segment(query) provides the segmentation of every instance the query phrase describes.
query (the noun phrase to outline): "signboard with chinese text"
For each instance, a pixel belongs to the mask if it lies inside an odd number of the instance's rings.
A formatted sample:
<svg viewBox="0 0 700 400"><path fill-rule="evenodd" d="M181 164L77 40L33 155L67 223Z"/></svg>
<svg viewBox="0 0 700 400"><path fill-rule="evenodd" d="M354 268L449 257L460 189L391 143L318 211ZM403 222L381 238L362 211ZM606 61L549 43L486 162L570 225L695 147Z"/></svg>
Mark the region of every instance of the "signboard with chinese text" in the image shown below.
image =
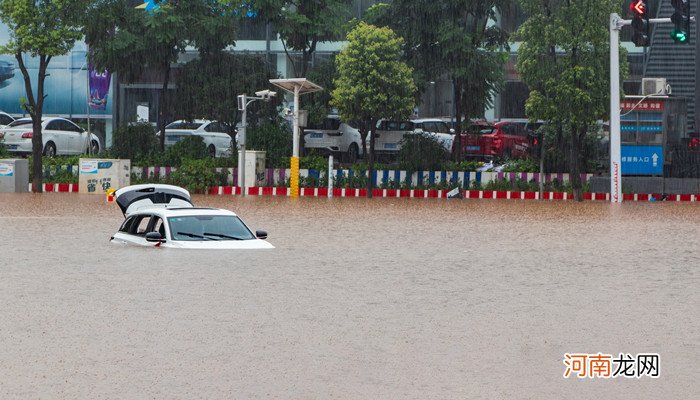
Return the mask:
<svg viewBox="0 0 700 400"><path fill-rule="evenodd" d="M664 110L664 101L644 101L640 102L635 100L626 100L620 102L620 107L624 112L624 110L647 111L657 111Z"/></svg>
<svg viewBox="0 0 700 400"><path fill-rule="evenodd" d="M622 175L663 175L663 146L649 146L621 145L621 155Z"/></svg>
<svg viewBox="0 0 700 400"><path fill-rule="evenodd" d="M106 194L108 189L117 189L130 185L130 160L106 159L80 159L79 192L89 194Z"/></svg>

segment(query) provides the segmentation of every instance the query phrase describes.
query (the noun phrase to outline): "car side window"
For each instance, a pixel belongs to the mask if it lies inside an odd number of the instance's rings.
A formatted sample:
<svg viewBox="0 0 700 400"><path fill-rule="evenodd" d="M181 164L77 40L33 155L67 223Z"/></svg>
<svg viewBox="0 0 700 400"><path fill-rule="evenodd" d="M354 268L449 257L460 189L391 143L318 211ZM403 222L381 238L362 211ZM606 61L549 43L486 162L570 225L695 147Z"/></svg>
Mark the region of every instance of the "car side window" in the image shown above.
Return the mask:
<svg viewBox="0 0 700 400"><path fill-rule="evenodd" d="M0 125L7 125L14 121L13 120L10 116L4 114L0 114Z"/></svg>
<svg viewBox="0 0 700 400"><path fill-rule="evenodd" d="M126 233L130 233L130 229L132 224L134 221L134 217L128 217L122 224L119 230L121 232Z"/></svg>
<svg viewBox="0 0 700 400"><path fill-rule="evenodd" d="M158 217L154 217L153 220L153 224L150 230L152 232L159 232L161 236L161 237L165 237L165 227L162 219Z"/></svg>
<svg viewBox="0 0 700 400"><path fill-rule="evenodd" d="M45 129L48 130L62 130L62 125L60 120L53 120L55 121L50 121L47 125Z"/></svg>
<svg viewBox="0 0 700 400"><path fill-rule="evenodd" d="M144 215L136 217L136 218L132 224L130 231L131 234L143 236L148 232L148 228L151 221L151 215Z"/></svg>
<svg viewBox="0 0 700 400"><path fill-rule="evenodd" d="M78 133L82 132L82 129L71 121L63 121L64 129L64 130Z"/></svg>

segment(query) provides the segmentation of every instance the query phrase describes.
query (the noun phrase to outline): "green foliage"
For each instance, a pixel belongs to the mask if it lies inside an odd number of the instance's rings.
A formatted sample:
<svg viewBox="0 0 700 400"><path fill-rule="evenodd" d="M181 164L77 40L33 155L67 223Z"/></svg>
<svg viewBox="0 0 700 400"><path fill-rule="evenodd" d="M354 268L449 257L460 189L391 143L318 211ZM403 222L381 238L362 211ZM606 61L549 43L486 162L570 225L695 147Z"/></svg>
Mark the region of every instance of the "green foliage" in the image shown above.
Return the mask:
<svg viewBox="0 0 700 400"><path fill-rule="evenodd" d="M442 165L442 170L451 171L475 171L484 165L484 161L463 161L459 162L447 161Z"/></svg>
<svg viewBox="0 0 700 400"><path fill-rule="evenodd" d="M288 50L294 50L302 53L301 68L297 68L296 63L292 63L295 77L305 77L313 54L319 42L338 40L343 33L346 23L350 16L350 3L346 0L263 0L255 2L263 17L275 26L285 50L289 56Z"/></svg>
<svg viewBox="0 0 700 400"><path fill-rule="evenodd" d="M90 2L86 0L64 0L42 1L10 0L1 0L0 5L0 20L10 29L10 40L0 47L0 53L13 54L27 53L33 56L57 56L65 54L73 48L74 43L82 37L82 28L84 11Z"/></svg>
<svg viewBox="0 0 700 400"><path fill-rule="evenodd" d="M171 174L169 183L186 188L189 191L193 193L206 193L209 187L222 184L222 178L219 174L215 173L211 165L211 161L207 159L194 160L188 159L183 161L180 167Z"/></svg>
<svg viewBox="0 0 700 400"><path fill-rule="evenodd" d="M483 116L485 108L493 105L494 96L503 86L503 68L509 56L504 50L508 48L507 33L500 29L497 23L497 11L508 2L501 0L471 1L453 0L394 0L386 3L375 4L367 12L368 21L377 25L390 27L405 39L404 58L414 69L416 81L421 88L430 81L434 81L445 76L452 80L458 93L456 105L459 109L460 116L475 117Z"/></svg>
<svg viewBox="0 0 700 400"><path fill-rule="evenodd" d="M237 106L237 96L241 94L251 95L255 92L270 86L269 79L276 78L276 72L259 56L247 54L234 54L221 52L205 55L186 64L180 69L176 94L173 100L174 107L176 114L186 119L196 119L200 118L216 120L228 128L229 134L234 132L236 124L240 119L240 112ZM268 118L277 114L276 107L281 101L282 95L269 102L257 101L250 104L247 109L247 125L257 125L259 118Z"/></svg>
<svg viewBox="0 0 700 400"><path fill-rule="evenodd" d="M202 54L216 52L235 42L236 20L231 11L234 5L219 1L195 0L168 2L168 5L151 14L133 6L133 2L121 0L107 0L94 3L96 5L89 9L85 31L86 40L91 50L91 60L98 68L107 68L122 75L122 79L129 81L135 79L144 71L151 68L162 71L172 63L176 62L179 54L184 51L187 45L195 46Z"/></svg>
<svg viewBox="0 0 700 400"><path fill-rule="evenodd" d="M539 165L532 159L513 159L509 160L505 166L502 171L505 172L539 172Z"/></svg>
<svg viewBox="0 0 700 400"><path fill-rule="evenodd" d="M75 174L64 169L55 172L48 177L44 179L44 183L66 183L79 184L79 175Z"/></svg>
<svg viewBox="0 0 700 400"><path fill-rule="evenodd" d="M192 161L205 159L209 166L212 166L212 160L210 160L207 151L206 146L201 137L197 136L187 136L167 149L165 156L165 161L167 165L177 165L184 166L188 161Z"/></svg>
<svg viewBox="0 0 700 400"><path fill-rule="evenodd" d="M266 166L273 168L288 168L292 151L292 135L288 125L280 121L267 121L258 126L248 129L246 135L246 145L248 149L253 150L266 151Z"/></svg>
<svg viewBox="0 0 700 400"><path fill-rule="evenodd" d="M136 123L138 124L123 125L118 127L114 132L113 144L110 151L115 158L128 159L134 160L149 157L158 151L158 143L155 130L151 124L145 123Z"/></svg>
<svg viewBox="0 0 700 400"><path fill-rule="evenodd" d="M405 135L401 141L401 147L398 154L398 161L400 169L410 171L416 171L437 170L441 169L443 162L450 156L446 150L434 136L426 134L416 134L412 135Z"/></svg>
<svg viewBox="0 0 700 400"><path fill-rule="evenodd" d="M0 158L8 158L10 157L10 153L7 150L2 142L2 140L0 140Z"/></svg>
<svg viewBox="0 0 700 400"><path fill-rule="evenodd" d="M326 171L328 168L328 159L318 155L309 155L311 156L300 157L300 169L309 169L321 171Z"/></svg>

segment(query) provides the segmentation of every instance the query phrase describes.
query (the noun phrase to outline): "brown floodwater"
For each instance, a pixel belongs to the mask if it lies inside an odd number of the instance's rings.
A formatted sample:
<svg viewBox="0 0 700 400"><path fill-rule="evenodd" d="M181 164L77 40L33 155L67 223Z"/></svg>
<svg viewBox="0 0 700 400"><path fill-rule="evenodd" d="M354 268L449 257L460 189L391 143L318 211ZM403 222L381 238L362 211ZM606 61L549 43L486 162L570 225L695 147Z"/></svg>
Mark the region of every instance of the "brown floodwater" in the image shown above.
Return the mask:
<svg viewBox="0 0 700 400"><path fill-rule="evenodd" d="M516 399L606 398L691 399L700 393L697 362L700 356L700 205L689 203L593 203L475 200L393 199L337 199L194 196L195 204L233 209L254 229L266 229L276 249L267 251L193 251L115 246L108 241L123 219L116 205L105 203L103 196L56 194L0 194L0 399L272 398L319 399ZM564 353L659 353L659 378L564 379Z"/></svg>

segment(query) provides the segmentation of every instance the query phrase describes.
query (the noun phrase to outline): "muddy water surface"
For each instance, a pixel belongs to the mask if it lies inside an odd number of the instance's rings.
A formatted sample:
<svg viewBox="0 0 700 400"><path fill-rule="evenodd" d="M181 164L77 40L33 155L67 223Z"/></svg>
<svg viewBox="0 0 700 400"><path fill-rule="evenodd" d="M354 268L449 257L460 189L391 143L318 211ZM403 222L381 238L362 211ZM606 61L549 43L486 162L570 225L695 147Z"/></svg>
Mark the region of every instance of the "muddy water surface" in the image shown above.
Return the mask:
<svg viewBox="0 0 700 400"><path fill-rule="evenodd" d="M581 398L695 398L700 391L697 362L700 357L700 205L661 203L622 204L590 203L395 199L314 199L195 197L196 204L233 209L254 229L267 229L275 251L209 252L119 247L107 241L124 219L115 204L106 204L103 197L72 194L0 194L0 399L182 398L415 399L527 398L540 399ZM661 354L660 378L564 379L563 353L656 353Z"/></svg>

